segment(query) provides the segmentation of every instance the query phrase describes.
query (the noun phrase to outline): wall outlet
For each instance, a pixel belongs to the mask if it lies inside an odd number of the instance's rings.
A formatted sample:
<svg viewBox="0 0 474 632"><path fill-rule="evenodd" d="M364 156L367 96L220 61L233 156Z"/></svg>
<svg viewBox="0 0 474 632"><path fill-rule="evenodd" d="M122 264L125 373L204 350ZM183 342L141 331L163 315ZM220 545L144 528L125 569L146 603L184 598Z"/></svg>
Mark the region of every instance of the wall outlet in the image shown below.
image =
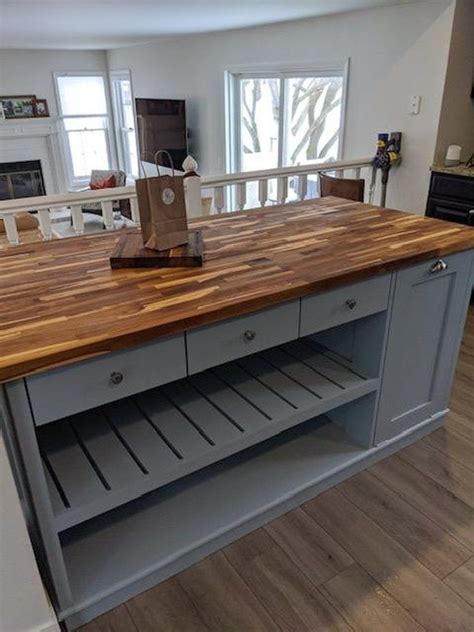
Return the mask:
<svg viewBox="0 0 474 632"><path fill-rule="evenodd" d="M415 115L419 114L420 110L421 96L417 95L413 95L415 96L411 96L410 100L409 113L413 115Z"/></svg>

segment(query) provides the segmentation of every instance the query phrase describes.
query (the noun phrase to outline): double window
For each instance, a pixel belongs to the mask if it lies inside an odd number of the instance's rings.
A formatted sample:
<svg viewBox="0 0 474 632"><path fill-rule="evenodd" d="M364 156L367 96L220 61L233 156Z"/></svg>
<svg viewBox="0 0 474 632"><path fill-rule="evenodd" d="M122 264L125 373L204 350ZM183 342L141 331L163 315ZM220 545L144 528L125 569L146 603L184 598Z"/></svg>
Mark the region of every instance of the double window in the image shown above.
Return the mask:
<svg viewBox="0 0 474 632"><path fill-rule="evenodd" d="M233 171L250 171L329 161L340 158L342 149L345 93L347 72L347 63L339 66L301 70L293 69L228 73L228 105L227 112L228 168ZM292 193L290 181L290 198Z"/></svg>
<svg viewBox="0 0 474 632"><path fill-rule="evenodd" d="M67 168L70 184L75 185L84 183L89 180L92 169L110 169L112 165L112 140L106 83L106 75L101 73L80 74L72 73L56 74L56 82L59 110L64 140Z"/></svg>

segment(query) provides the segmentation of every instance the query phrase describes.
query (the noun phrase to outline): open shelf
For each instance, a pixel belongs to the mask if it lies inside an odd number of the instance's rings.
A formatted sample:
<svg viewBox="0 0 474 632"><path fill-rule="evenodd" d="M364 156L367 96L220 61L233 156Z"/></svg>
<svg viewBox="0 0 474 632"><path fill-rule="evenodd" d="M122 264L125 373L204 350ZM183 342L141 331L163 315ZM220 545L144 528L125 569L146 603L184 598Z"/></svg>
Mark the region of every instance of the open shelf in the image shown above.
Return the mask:
<svg viewBox="0 0 474 632"><path fill-rule="evenodd" d="M114 605L114 592L121 601L148 588L222 546L311 497L339 478L349 475L372 449L358 447L346 438L342 429L324 418L310 421L159 490L66 532L61 535L64 556L76 610L102 600L109 608Z"/></svg>
<svg viewBox="0 0 474 632"><path fill-rule="evenodd" d="M58 532L65 530L262 441L293 426L355 400L378 389L378 379L366 377L326 354L310 339L301 339L212 369L196 375L39 428L38 435Z"/></svg>

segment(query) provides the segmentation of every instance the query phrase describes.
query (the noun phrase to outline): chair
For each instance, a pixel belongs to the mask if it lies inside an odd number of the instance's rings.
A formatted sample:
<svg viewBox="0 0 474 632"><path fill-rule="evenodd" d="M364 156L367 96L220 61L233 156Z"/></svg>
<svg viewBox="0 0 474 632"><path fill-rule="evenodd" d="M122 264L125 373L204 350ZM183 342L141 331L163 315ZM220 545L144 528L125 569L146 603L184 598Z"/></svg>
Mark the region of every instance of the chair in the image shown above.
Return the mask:
<svg viewBox="0 0 474 632"><path fill-rule="evenodd" d="M321 173L319 174L320 182L320 193L321 197L331 196L335 196L351 200L362 202L364 201L365 179L354 179L338 178Z"/></svg>
<svg viewBox="0 0 474 632"><path fill-rule="evenodd" d="M90 179L90 183L93 184L101 180L114 176L117 187L121 187L126 185L126 172L119 170L92 170ZM129 219L131 219L131 212L129 200L120 200L114 202L113 205L114 211L120 212L120 214ZM101 204L97 202L90 203L87 203L82 206L82 211L98 215L102 214ZM89 190L89 186L87 188L83 190Z"/></svg>

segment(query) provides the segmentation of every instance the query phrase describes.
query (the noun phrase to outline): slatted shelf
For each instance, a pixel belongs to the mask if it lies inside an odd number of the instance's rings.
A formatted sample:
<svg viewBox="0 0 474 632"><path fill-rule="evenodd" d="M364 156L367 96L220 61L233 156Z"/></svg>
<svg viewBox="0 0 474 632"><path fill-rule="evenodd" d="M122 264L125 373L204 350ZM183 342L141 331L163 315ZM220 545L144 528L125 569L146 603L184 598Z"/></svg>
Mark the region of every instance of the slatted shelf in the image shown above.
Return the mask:
<svg viewBox="0 0 474 632"><path fill-rule="evenodd" d="M62 531L253 445L302 422L361 397L377 388L379 380L365 378L321 352L308 341L302 339L249 356L195 375L42 427L38 433L57 529Z"/></svg>

